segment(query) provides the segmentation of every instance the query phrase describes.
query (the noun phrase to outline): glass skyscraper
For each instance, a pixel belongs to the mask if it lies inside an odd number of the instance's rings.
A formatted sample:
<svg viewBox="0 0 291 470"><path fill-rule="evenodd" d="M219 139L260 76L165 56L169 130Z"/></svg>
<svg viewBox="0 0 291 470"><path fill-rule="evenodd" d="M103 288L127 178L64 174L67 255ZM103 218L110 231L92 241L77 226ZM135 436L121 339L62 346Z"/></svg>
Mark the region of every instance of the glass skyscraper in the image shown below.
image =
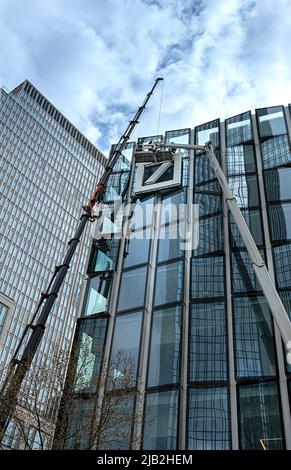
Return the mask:
<svg viewBox="0 0 291 470"><path fill-rule="evenodd" d="M114 440L95 438L95 448L120 449L136 448L160 450L171 449L212 450L243 449L291 449L290 393L291 389L291 366L286 363L282 341L252 268L248 254L233 219L229 213L218 182L204 152L182 151L182 174L180 187L135 194L136 166L132 159L134 143L130 143L120 158L111 177L106 197L109 204L118 198L128 178L130 183L126 198L137 205L124 221L126 226L123 236L103 242L93 239L85 284L81 315L78 320L73 349L77 363L82 357L85 345L89 345L90 365L82 385L73 380L66 385L74 394L75 404L68 428L64 431L60 422L63 448L88 449L92 434L92 422L106 412L106 395L110 391L98 377L104 372L112 373L110 366L116 352L121 350L132 357L134 378L131 389L127 390L132 419L125 435L117 425ZM211 140L230 185L257 245L261 252L287 311L291 318L291 130L290 107L277 106L244 113L222 121L218 119L195 127L166 132L164 138L166 142L203 144ZM182 250L182 240L170 236L177 223L165 208L170 204L199 204L199 242L190 250ZM144 223L134 219L136 210L148 212ZM159 140L161 136L139 138L138 143ZM120 380L122 371L115 368L113 379ZM119 418L121 411L117 406L115 412ZM142 419L134 419L141 411Z"/></svg>
<svg viewBox="0 0 291 470"><path fill-rule="evenodd" d="M103 154L83 136L28 80L9 93L4 88L0 90L0 166L1 174L0 197L0 357L1 369L7 365L15 351L25 327L31 320L41 293L45 291L56 265L60 263L67 249L66 244L76 229L82 206L86 201L103 171L106 160ZM53 349L63 350L71 344L74 325L80 301L80 291L89 251L88 229L67 276L60 296L56 301L35 361L41 363ZM7 446L19 447L21 437L11 422L4 440ZM44 404L43 417L51 413L52 401L58 397L45 396L46 391L44 387L43 396L39 398ZM32 447L34 446L32 429Z"/></svg>

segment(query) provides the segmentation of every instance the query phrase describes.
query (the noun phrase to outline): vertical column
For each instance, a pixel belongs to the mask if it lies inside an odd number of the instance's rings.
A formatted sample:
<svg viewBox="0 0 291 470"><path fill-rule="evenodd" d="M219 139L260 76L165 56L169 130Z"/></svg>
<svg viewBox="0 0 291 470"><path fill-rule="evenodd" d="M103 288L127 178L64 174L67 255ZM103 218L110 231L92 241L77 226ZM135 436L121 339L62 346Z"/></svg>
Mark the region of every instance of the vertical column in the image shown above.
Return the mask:
<svg viewBox="0 0 291 470"><path fill-rule="evenodd" d="M228 349L229 384L230 398L231 429L232 449L237 450L239 449L238 428L237 405L237 398L235 374L234 351L233 328L232 301L231 270L230 243L229 236L228 213L228 207L225 199L223 196L223 209L224 231L225 266L226 282L226 295L227 317ZM221 122L220 127L221 157L223 171L225 175L227 174L226 169L226 151L225 128L225 122Z"/></svg>
<svg viewBox="0 0 291 470"><path fill-rule="evenodd" d="M186 441L187 417L187 399L188 391L187 387L188 383L188 349L189 327L190 295L191 261L192 251L188 249L185 251L184 262L184 281L183 304L182 316L181 353L181 363L180 380L181 386L179 428L179 449L184 450L187 445ZM189 210L192 210L194 181L194 152L192 149L189 153L189 177L187 195L187 228L193 229L192 221L193 219L193 214L189 214ZM194 144L194 129L192 129L190 133L190 144ZM192 238L195 235L191 232Z"/></svg>
<svg viewBox="0 0 291 470"><path fill-rule="evenodd" d="M275 283L275 277L272 253L272 248L269 229L264 185L260 145L256 123L255 115L252 115L252 123L256 152L256 160L258 172L259 189L261 201L261 205L265 245L268 269L270 276ZM279 375L279 383L283 413L283 418L285 435L286 447L287 449L291 449L291 420L290 413L288 413L289 407L288 391L285 371L284 368L284 352L282 346L282 341L280 333L276 323L274 321L275 340L277 352ZM287 125L289 131L288 121L287 119Z"/></svg>

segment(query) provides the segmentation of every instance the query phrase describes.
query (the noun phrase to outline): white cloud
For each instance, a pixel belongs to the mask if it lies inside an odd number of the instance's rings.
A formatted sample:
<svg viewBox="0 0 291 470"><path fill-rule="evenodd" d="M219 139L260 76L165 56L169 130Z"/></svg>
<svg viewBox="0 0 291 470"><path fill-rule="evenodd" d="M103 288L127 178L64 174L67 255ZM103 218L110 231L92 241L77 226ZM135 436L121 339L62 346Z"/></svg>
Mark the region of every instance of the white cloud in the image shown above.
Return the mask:
<svg viewBox="0 0 291 470"><path fill-rule="evenodd" d="M291 86L291 62L289 39L291 24L291 4L290 0L270 0L206 0L202 1L186 0L50 0L0 0L0 83L12 88L27 77L90 138L104 150L118 138L158 75L165 76L163 105L160 130L193 126L218 117L226 117L256 107L290 102ZM156 133L157 129L160 90L152 100L134 136Z"/></svg>

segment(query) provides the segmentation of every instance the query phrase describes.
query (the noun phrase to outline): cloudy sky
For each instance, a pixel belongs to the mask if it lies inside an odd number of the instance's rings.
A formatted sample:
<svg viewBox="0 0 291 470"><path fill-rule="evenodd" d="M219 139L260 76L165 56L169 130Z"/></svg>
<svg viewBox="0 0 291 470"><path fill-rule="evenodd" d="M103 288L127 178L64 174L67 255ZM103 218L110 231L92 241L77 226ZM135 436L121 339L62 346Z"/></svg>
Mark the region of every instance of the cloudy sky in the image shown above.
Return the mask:
<svg viewBox="0 0 291 470"><path fill-rule="evenodd" d="M0 84L11 89L27 78L42 92L105 153L122 132L158 75L164 78L160 131L197 125L217 117L224 118L246 110L268 105L285 104L291 101L291 0L0 0ZM133 137L157 133L161 91L159 87Z"/></svg>

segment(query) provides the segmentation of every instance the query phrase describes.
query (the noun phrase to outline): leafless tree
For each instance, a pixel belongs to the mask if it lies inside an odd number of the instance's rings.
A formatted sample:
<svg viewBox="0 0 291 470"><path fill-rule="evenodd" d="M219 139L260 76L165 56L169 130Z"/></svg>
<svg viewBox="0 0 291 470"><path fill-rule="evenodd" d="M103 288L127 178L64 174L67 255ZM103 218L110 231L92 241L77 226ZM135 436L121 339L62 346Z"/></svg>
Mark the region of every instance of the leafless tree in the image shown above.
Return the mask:
<svg viewBox="0 0 291 470"><path fill-rule="evenodd" d="M116 352L108 362L108 368L101 368L102 356L96 364L96 355L91 353L91 345L84 340L78 355L72 354L70 361L68 351L55 351L47 358L41 357L34 361L18 395L18 405L11 419L1 444L1 448L18 447L25 449L37 449L41 450L51 448L54 434L53 449L96 449L129 448L140 442L140 437L136 437L133 431L142 418L142 414L134 411L136 401L140 398L136 388L136 366L134 358L121 350ZM1 406L6 406L2 401Z"/></svg>

